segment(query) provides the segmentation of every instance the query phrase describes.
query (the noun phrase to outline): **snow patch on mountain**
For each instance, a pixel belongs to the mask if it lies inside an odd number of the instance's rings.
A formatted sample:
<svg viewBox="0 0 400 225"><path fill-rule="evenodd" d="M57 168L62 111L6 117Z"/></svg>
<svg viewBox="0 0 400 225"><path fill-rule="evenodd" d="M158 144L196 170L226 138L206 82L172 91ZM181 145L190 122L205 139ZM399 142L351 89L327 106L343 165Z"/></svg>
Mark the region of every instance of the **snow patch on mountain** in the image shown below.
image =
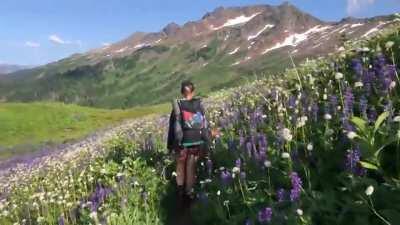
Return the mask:
<svg viewBox="0 0 400 225"><path fill-rule="evenodd" d="M255 13L249 16L242 15L228 20L222 25L218 27L213 27L215 26L211 25L211 29L214 30L218 30L222 28L227 27L234 26L246 23L252 19L256 16L260 14L262 12L257 12L259 13Z"/></svg>
<svg viewBox="0 0 400 225"><path fill-rule="evenodd" d="M230 65L233 66L240 64L242 61L240 60L238 61L237 61L234 63Z"/></svg>
<svg viewBox="0 0 400 225"><path fill-rule="evenodd" d="M236 53L237 52L239 52L237 51L241 48L239 47L236 48L232 51L227 54L232 55Z"/></svg>
<svg viewBox="0 0 400 225"><path fill-rule="evenodd" d="M357 24L353 24L352 23L351 28L354 28L365 25L361 23L355 23Z"/></svg>
<svg viewBox="0 0 400 225"><path fill-rule="evenodd" d="M127 49L128 51L128 47L123 47L123 48L116 50L115 53L122 53L126 51Z"/></svg>
<svg viewBox="0 0 400 225"><path fill-rule="evenodd" d="M361 36L363 37L367 37L372 34L378 31L379 31L379 27L380 27L386 24L386 22L380 22L378 25L368 31L363 35Z"/></svg>
<svg viewBox="0 0 400 225"><path fill-rule="evenodd" d="M253 35L248 36L248 40L251 40L256 38L262 33L269 28L272 28L276 25L270 24L266 24L262 29L255 34Z"/></svg>
<svg viewBox="0 0 400 225"><path fill-rule="evenodd" d="M291 36L286 37L284 41L276 44L270 48L267 49L262 52L262 54L265 54L273 50L287 46L296 46L300 43L306 40L310 34L319 33L331 27L329 26L322 26L318 25L318 26L313 27L305 32L303 33L296 33L289 35Z"/></svg>

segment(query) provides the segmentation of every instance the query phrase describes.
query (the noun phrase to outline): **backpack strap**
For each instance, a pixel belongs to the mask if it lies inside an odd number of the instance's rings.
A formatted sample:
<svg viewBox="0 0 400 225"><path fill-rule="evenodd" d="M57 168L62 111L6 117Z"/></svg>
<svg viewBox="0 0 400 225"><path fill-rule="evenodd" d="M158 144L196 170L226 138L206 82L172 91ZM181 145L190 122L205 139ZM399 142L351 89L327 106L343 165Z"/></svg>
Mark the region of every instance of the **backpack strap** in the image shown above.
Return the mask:
<svg viewBox="0 0 400 225"><path fill-rule="evenodd" d="M174 114L175 118L174 131L175 137L175 141L178 146L181 144L183 137L183 133L181 123L181 113L180 104L179 100L174 100L172 104Z"/></svg>

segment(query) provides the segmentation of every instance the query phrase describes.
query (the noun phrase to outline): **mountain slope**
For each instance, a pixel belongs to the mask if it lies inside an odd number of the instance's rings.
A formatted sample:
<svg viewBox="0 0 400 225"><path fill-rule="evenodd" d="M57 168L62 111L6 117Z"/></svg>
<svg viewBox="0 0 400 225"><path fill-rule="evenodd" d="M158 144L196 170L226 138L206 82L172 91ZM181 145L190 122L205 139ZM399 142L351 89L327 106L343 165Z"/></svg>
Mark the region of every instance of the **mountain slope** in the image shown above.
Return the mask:
<svg viewBox="0 0 400 225"><path fill-rule="evenodd" d="M336 51L346 41L371 36L377 31L397 22L394 16L379 17L368 19L358 19L348 18L338 22L325 22L301 11L292 5L285 3L278 6L262 5L243 7L219 8L205 15L201 20L187 23L182 26L171 23L159 32L153 33L136 32L126 39L112 45L90 51L84 54L77 54L46 66L0 78L0 94L3 101L21 101L52 100L101 107L113 108L164 102L178 95L178 87L181 80L192 79L203 94L222 88L236 85L258 76L262 76L281 71L290 65L289 53L297 63L308 57L317 57Z"/></svg>
<svg viewBox="0 0 400 225"><path fill-rule="evenodd" d="M27 66L18 65L4 64L0 64L0 75L16 72L20 70L32 68L33 67Z"/></svg>

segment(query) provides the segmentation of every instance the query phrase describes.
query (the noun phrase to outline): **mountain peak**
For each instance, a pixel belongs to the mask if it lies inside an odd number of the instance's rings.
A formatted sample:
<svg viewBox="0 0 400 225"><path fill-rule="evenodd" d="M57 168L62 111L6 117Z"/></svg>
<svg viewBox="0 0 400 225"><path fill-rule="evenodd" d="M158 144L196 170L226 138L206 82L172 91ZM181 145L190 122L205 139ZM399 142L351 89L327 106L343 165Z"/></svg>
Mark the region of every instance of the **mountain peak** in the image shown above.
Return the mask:
<svg viewBox="0 0 400 225"><path fill-rule="evenodd" d="M173 22L171 23L170 23L166 26L164 27L162 31L167 35L170 35L177 32L180 28L181 27L177 24Z"/></svg>

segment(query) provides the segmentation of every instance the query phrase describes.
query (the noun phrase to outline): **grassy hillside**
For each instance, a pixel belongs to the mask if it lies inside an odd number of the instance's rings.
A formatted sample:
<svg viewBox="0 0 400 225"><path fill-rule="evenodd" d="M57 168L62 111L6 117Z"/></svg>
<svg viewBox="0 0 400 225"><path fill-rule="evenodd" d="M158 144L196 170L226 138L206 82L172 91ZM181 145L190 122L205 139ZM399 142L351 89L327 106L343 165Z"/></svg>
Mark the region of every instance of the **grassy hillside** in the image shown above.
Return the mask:
<svg viewBox="0 0 400 225"><path fill-rule="evenodd" d="M130 119L154 113L165 112L169 109L168 103L149 107L138 107L126 110L115 110L97 109L59 103L4 103L0 105L0 122L1 126L0 133L0 159L19 153L26 151L30 151L44 144L58 144L73 139L80 138L98 129L108 125L120 122L126 119ZM12 151L6 149L13 149Z"/></svg>
<svg viewBox="0 0 400 225"><path fill-rule="evenodd" d="M80 65L88 59L84 57L78 58L69 58L62 61L29 71L23 71L7 79L0 79L0 100L11 102L19 101L23 102L38 101L56 101L103 108L128 108L133 106L158 104L169 100L179 94L179 85L182 80L187 79L194 80L198 85L198 92L205 94L227 87L237 86L250 79L254 79L253 74L261 71L271 73L283 71L284 66L288 64L289 58L287 54L276 54L276 56L258 60L244 67L231 65L238 60L238 56L231 56L218 49L219 40L215 40L207 47L196 49L185 43L173 46L161 46L147 47L139 50L128 56L121 58L112 58L92 65Z"/></svg>

